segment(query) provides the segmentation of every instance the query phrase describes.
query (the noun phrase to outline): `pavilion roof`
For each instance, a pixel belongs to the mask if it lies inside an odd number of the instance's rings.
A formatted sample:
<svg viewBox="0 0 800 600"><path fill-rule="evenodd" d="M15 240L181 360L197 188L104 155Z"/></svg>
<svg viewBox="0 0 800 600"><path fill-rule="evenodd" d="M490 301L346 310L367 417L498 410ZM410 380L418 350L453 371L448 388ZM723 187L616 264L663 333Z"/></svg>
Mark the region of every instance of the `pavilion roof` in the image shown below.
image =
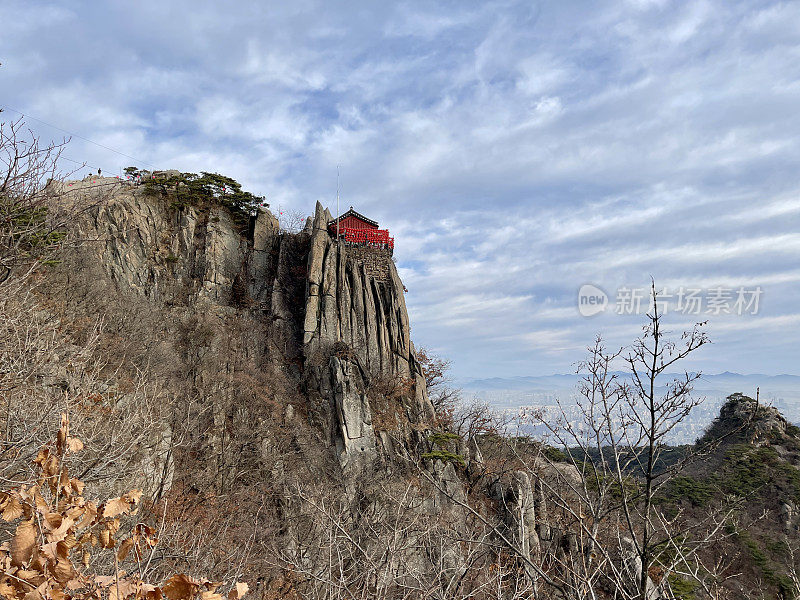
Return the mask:
<svg viewBox="0 0 800 600"><path fill-rule="evenodd" d="M339 216L340 221L352 216L365 222L378 228L378 222L368 218L354 210L352 205L348 211ZM338 219L332 219L328 224L329 227L336 225Z"/></svg>

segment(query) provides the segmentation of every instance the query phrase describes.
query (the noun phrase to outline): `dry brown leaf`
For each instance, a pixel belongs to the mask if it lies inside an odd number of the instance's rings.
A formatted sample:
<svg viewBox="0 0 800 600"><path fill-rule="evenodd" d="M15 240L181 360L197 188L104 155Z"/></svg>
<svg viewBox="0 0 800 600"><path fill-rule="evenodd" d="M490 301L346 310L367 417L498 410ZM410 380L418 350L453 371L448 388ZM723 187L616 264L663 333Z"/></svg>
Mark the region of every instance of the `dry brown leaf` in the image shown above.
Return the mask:
<svg viewBox="0 0 800 600"><path fill-rule="evenodd" d="M182 574L171 576L163 586L163 593L171 600L192 600L197 593L201 582L200 582L189 576Z"/></svg>
<svg viewBox="0 0 800 600"><path fill-rule="evenodd" d="M66 493L71 493L71 485L67 467L65 465L61 470L59 480L59 484L62 490Z"/></svg>
<svg viewBox="0 0 800 600"><path fill-rule="evenodd" d="M57 528L47 534L48 541L54 541L56 542L64 540L74 524L73 520L69 518L65 517Z"/></svg>
<svg viewBox="0 0 800 600"><path fill-rule="evenodd" d="M57 512L48 512L43 515L44 525L51 531L56 529L61 526L64 518L63 515Z"/></svg>
<svg viewBox="0 0 800 600"><path fill-rule="evenodd" d="M15 577L30 582L38 579L42 577L41 571L36 570L24 569L20 569L15 572Z"/></svg>
<svg viewBox="0 0 800 600"><path fill-rule="evenodd" d="M37 487L34 494L34 500L36 505L36 509L42 512L48 511L49 507L48 503L44 499L39 492Z"/></svg>
<svg viewBox="0 0 800 600"><path fill-rule="evenodd" d="M42 545L40 548L41 553L50 560L56 561L58 557L58 542L52 542Z"/></svg>
<svg viewBox="0 0 800 600"><path fill-rule="evenodd" d="M88 551L84 550L82 554L82 563L84 567L84 568L88 568L90 563L90 559L91 555Z"/></svg>
<svg viewBox="0 0 800 600"><path fill-rule="evenodd" d="M96 505L92 502L86 502L84 508L85 510L81 519L79 523L77 524L78 528L82 529L92 524L95 519L97 515L98 509Z"/></svg>
<svg viewBox="0 0 800 600"><path fill-rule="evenodd" d="M73 494L80 496L83 492L85 485L83 482L75 478L70 479L70 483L72 490Z"/></svg>
<svg viewBox="0 0 800 600"><path fill-rule="evenodd" d="M38 589L34 589L26 594L23 598L23 600L44 600L42 594Z"/></svg>
<svg viewBox="0 0 800 600"><path fill-rule="evenodd" d="M137 593L137 583L127 579L120 579L113 584L109 586L109 600L123 600Z"/></svg>
<svg viewBox="0 0 800 600"><path fill-rule="evenodd" d="M47 503L41 496L39 492L39 485L36 485L29 488L23 486L18 490L17 494L23 503L23 509L27 518L30 518L31 514L31 505L35 506L37 510L41 510L44 512L49 508Z"/></svg>
<svg viewBox="0 0 800 600"><path fill-rule="evenodd" d="M52 600L64 600L68 597L63 590L56 588L50 588L47 595Z"/></svg>
<svg viewBox="0 0 800 600"><path fill-rule="evenodd" d="M229 592L228 596L229 600L238 600L244 596L249 590L248 584L243 582L237 582L234 588Z"/></svg>
<svg viewBox="0 0 800 600"><path fill-rule="evenodd" d="M154 537L155 530L145 524L139 523L134 530L134 537L137 541L141 540L149 547L154 547L158 542L158 538Z"/></svg>
<svg viewBox="0 0 800 600"><path fill-rule="evenodd" d="M125 496L111 499L107 501L103 509L103 517L110 518L126 513L130 508L131 504Z"/></svg>
<svg viewBox="0 0 800 600"><path fill-rule="evenodd" d="M42 556L37 547L34 550L33 556L27 568L31 570L37 571L41 573L45 573L47 568L47 561L46 557Z"/></svg>
<svg viewBox="0 0 800 600"><path fill-rule="evenodd" d="M23 516L23 507L19 499L14 496L9 496L2 505L2 519L6 521L11 521Z"/></svg>
<svg viewBox="0 0 800 600"><path fill-rule="evenodd" d="M56 550L58 558L65 560L69 560L69 555L71 548L66 540L64 540L57 542L57 546Z"/></svg>
<svg viewBox="0 0 800 600"><path fill-rule="evenodd" d="M203 591L200 595L201 600L224 600L224 598L221 594L211 591Z"/></svg>
<svg viewBox="0 0 800 600"><path fill-rule="evenodd" d="M74 453L79 452L84 449L84 443L80 439L72 437L68 437L66 442L67 448L69 451Z"/></svg>
<svg viewBox="0 0 800 600"><path fill-rule="evenodd" d="M130 491L123 496L129 503L133 509L130 514L136 514L138 511L138 504L143 494L141 490L136 489Z"/></svg>
<svg viewBox="0 0 800 600"><path fill-rule="evenodd" d="M75 576L76 573L70 561L59 558L54 569L54 576L59 583L64 584Z"/></svg>
<svg viewBox="0 0 800 600"><path fill-rule="evenodd" d="M116 582L116 576L95 576L94 579L95 583L101 587L107 587Z"/></svg>
<svg viewBox="0 0 800 600"><path fill-rule="evenodd" d="M11 547L10 551L13 565L21 567L31 559L36 541L36 529L33 519L19 523L11 543Z"/></svg>
<svg viewBox="0 0 800 600"><path fill-rule="evenodd" d="M114 519L104 523L104 527L108 529L113 536L120 528L122 522L118 519Z"/></svg>
<svg viewBox="0 0 800 600"><path fill-rule="evenodd" d="M76 546L78 545L78 541L73 533L69 533L64 539L63 541L59 542L59 554L65 551L68 552Z"/></svg>
<svg viewBox="0 0 800 600"><path fill-rule="evenodd" d="M61 426L57 433L56 447L58 452L61 453L65 446L68 436L68 420L66 415L62 415L61 422Z"/></svg>
<svg viewBox="0 0 800 600"><path fill-rule="evenodd" d="M1 595L9 600L15 600L17 595L17 591L15 587L5 580L0 583L0 595Z"/></svg>
<svg viewBox="0 0 800 600"><path fill-rule="evenodd" d="M127 556L134 544L134 540L132 538L128 538L122 542L118 550L117 557L119 561L123 561Z"/></svg>
<svg viewBox="0 0 800 600"><path fill-rule="evenodd" d="M114 545L114 540L111 535L111 533L108 529L104 529L99 532L99 543L102 548L112 548Z"/></svg>
<svg viewBox="0 0 800 600"><path fill-rule="evenodd" d="M143 595L145 600L161 600L163 596L161 588L155 586L150 584L142 583L140 589Z"/></svg>
<svg viewBox="0 0 800 600"><path fill-rule="evenodd" d="M60 462L56 455L49 455L42 465L43 473L48 477L53 477L58 474Z"/></svg>
<svg viewBox="0 0 800 600"><path fill-rule="evenodd" d="M143 495L142 491L138 489L135 489L130 491L124 495L130 502L134 503L138 503Z"/></svg>
<svg viewBox="0 0 800 600"><path fill-rule="evenodd" d="M33 462L38 465L42 466L50 455L50 450L46 447L42 447L38 452L36 457Z"/></svg>

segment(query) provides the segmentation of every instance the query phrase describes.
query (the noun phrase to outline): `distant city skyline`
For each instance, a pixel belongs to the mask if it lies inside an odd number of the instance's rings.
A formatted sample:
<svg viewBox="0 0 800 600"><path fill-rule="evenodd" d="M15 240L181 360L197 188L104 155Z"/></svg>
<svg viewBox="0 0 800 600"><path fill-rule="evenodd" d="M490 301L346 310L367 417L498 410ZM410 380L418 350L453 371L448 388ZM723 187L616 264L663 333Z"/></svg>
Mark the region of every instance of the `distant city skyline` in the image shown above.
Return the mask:
<svg viewBox="0 0 800 600"><path fill-rule="evenodd" d="M397 265L406 288L414 342L452 360L455 378L569 373L599 332L612 347L631 342L641 330L643 316L615 310L619 289L646 288L653 277L660 290L699 289L715 303L694 311L673 310L665 321L675 333L703 319L713 343L697 352L685 368L710 372L797 374L800 355L800 113L800 3L642 0L614 3L461 2L234 4L219 5L145 0L136 4L0 0L0 104L3 121L29 114L28 126L46 140L77 133L64 153L63 168L112 174L129 165L226 173L273 205L310 214L317 199L335 210L338 164L341 169L341 204L380 222L395 237ZM720 290L760 290L758 312L717 311ZM579 307L579 290L589 284L605 292L609 306L586 317Z"/></svg>

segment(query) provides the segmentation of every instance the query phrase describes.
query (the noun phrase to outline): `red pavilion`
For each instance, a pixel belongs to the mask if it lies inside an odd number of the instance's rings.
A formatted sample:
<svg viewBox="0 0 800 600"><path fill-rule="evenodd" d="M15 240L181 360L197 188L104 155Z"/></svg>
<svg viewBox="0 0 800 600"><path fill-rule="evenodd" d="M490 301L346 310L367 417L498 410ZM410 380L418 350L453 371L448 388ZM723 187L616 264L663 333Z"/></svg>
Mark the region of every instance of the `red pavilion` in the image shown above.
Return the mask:
<svg viewBox="0 0 800 600"><path fill-rule="evenodd" d="M338 231L340 239L349 244L378 247L393 250L394 244L394 238L390 237L388 229L379 229L378 223L355 211L351 205L349 210L338 218ZM337 219L333 219L328 224L328 229L331 235L337 237Z"/></svg>

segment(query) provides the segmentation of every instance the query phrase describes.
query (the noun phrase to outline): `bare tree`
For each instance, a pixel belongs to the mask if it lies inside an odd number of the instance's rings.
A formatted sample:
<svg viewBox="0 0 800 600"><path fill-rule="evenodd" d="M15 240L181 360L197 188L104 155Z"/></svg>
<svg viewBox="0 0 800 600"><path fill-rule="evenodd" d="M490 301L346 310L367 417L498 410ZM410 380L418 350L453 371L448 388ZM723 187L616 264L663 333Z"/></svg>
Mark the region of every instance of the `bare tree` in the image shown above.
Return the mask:
<svg viewBox="0 0 800 600"><path fill-rule="evenodd" d="M303 211L292 209L282 209L279 213L278 219L280 231L286 233L293 234L301 232L305 226L308 217Z"/></svg>
<svg viewBox="0 0 800 600"><path fill-rule="evenodd" d="M296 485L292 494L299 517L291 520L289 537L275 550L280 559L274 563L283 574L271 589L281 589L281 594L267 597L299 597L313 599L408 599L427 598L445 600L483 599L514 600L537 597L531 581L520 573L518 562L498 544L491 528L456 506L435 513L425 508L438 493L435 487L414 479L406 481L383 482L379 490L371 492L354 506L329 486Z"/></svg>
<svg viewBox="0 0 800 600"><path fill-rule="evenodd" d="M453 409L460 399L460 390L452 386L452 380L449 375L449 371L452 364L450 360L441 357L424 347L417 348L416 357L421 366L425 379L429 397L437 414L440 415Z"/></svg>
<svg viewBox="0 0 800 600"><path fill-rule="evenodd" d="M546 412L535 417L537 423L544 426L577 477L557 477L570 492L549 494L581 538L582 564L569 566L570 577L578 583L607 583L622 597L643 600L658 597L659 589L669 591L669 576L676 573L697 578L703 585L711 579L709 566L698 567L702 549L724 534L724 524L735 508L729 505L710 511L705 518L689 520L680 510L673 514L658 504L658 496L701 451L693 451L676 461L665 460L670 434L704 399L693 394L693 384L701 373L685 371L676 377L667 374L708 341L701 322L674 341L664 332L660 302L654 284L651 289L652 305L641 335L629 348L608 352L599 336L589 351L589 358L580 366L584 375L575 411L560 403L554 420ZM542 457L551 468L556 464L545 452ZM628 367L623 377L615 369L621 365ZM545 487L554 485L542 476Z"/></svg>
<svg viewBox="0 0 800 600"><path fill-rule="evenodd" d="M144 462L160 454L161 436L152 436L163 403L157 387L145 364L124 374L110 361L108 336L104 327L104 315L60 314L57 298L49 295L52 277L36 277L38 267L51 265L66 258L62 250L66 241L75 242L71 231L77 217L100 201L72 198L67 204L57 162L66 142L44 145L19 120L0 124L0 431L0 479L13 482L24 481L30 472L30 461L50 435L60 413L70 414L73 426L86 441L86 451L76 459L76 476L111 493L118 485L127 485L146 468Z"/></svg>
<svg viewBox="0 0 800 600"><path fill-rule="evenodd" d="M464 400L460 389L453 386L453 381L450 375L451 361L438 355L427 348L421 347L417 350L417 358L425 378L427 391L434 408L439 426L459 436L465 440L472 440L481 435L489 433L500 433L505 431L510 422L509 418L492 409L488 402L477 399Z"/></svg>
<svg viewBox="0 0 800 600"><path fill-rule="evenodd" d="M703 400L692 393L692 384L701 374L685 371L679 376L668 375L696 350L709 342L700 323L673 341L664 330L657 292L652 286L653 302L641 335L629 348L608 352L599 337L579 370L584 374L575 407L559 403L556 412L533 412L526 421L550 432L541 442L524 442L510 436L492 436L483 441L484 451L491 440L493 457L488 455L481 477L487 490L499 486L500 511L509 514L504 522L485 513L467 499L448 492L447 486L439 484L422 461L415 461L419 472L427 481L485 525L496 545L515 558L540 597L560 597L572 600L610 596L630 600L646 600L671 596L670 581L675 577L695 579L710 598L724 599L727 590L722 584L731 574L728 563L708 559L714 554L706 550L727 536L725 527L740 504L734 500L721 501L703 515L687 514L681 507L665 506L658 498L687 466L710 448L702 445L675 460L667 456L669 435ZM537 532L531 533L532 503L536 505ZM540 551L534 551L532 537L537 537Z"/></svg>
<svg viewBox="0 0 800 600"><path fill-rule="evenodd" d="M0 123L0 282L6 280L16 268L31 268L56 248L63 237L64 218L54 208L51 201L56 191L52 183L62 178L58 168L58 160L67 142L41 144L38 138L25 127L21 118L15 121Z"/></svg>

